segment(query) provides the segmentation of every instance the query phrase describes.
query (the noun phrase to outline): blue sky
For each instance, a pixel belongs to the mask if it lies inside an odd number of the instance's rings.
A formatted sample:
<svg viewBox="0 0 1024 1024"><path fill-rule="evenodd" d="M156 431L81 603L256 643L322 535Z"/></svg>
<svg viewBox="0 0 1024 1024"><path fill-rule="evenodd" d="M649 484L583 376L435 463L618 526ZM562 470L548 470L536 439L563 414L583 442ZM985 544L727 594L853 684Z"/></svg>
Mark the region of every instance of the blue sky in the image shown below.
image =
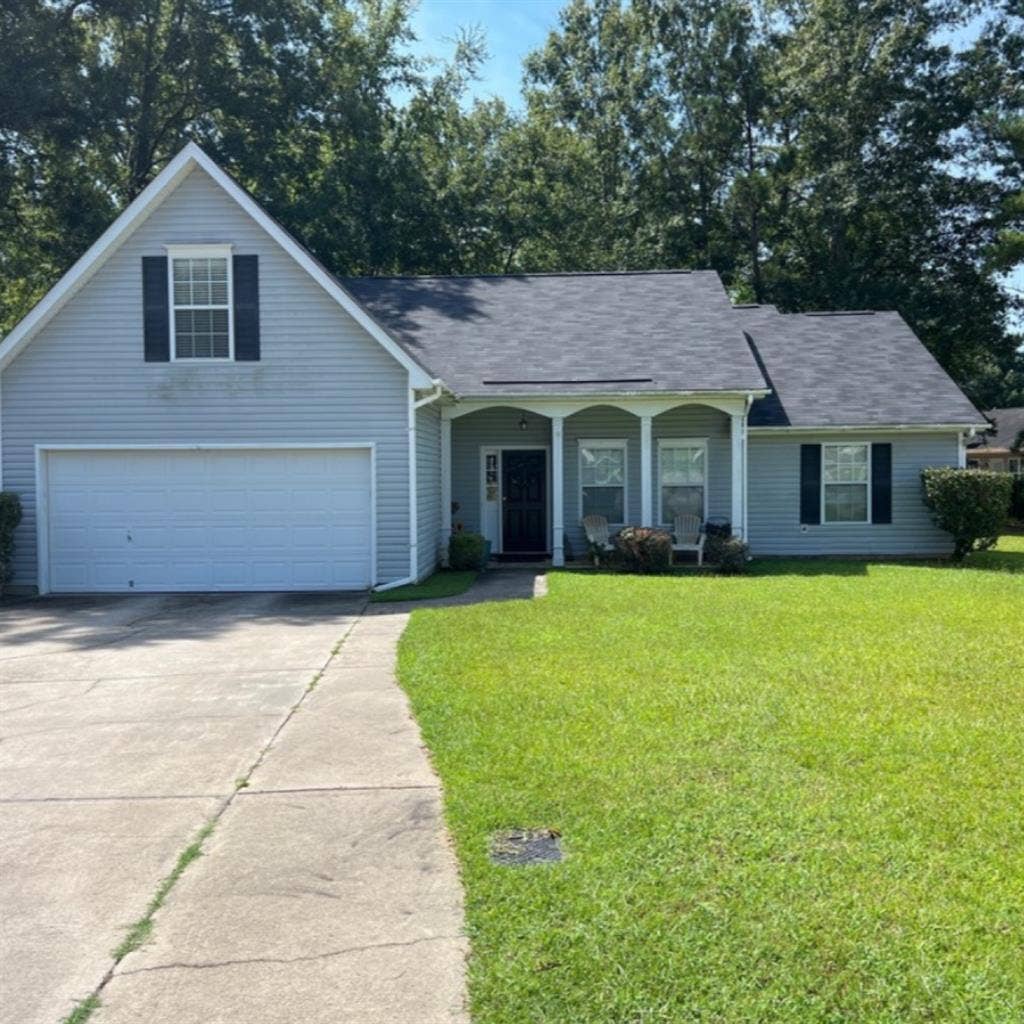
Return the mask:
<svg viewBox="0 0 1024 1024"><path fill-rule="evenodd" d="M472 94L479 98L501 97L514 106L519 106L522 61L525 55L543 44L548 34L557 24L557 16L565 0L422 0L413 18L413 28L418 40L413 50L420 56L449 57L453 49L453 40L461 27L479 26L484 32L490 56L481 70L480 80L473 85Z"/></svg>

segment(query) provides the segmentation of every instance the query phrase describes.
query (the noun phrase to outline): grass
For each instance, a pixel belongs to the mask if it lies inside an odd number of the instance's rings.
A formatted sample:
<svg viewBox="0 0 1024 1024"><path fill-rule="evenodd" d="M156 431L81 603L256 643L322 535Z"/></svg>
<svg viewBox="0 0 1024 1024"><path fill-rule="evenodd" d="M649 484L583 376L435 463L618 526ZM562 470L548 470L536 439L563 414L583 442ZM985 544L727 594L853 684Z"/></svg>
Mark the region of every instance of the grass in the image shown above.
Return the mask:
<svg viewBox="0 0 1024 1024"><path fill-rule="evenodd" d="M763 562L747 578L655 577L554 572L547 599L417 610L400 646L400 674L445 785L446 811L466 885L471 1001L475 1024L824 1023L1016 1022L1024 1016L1024 540L1014 536L960 569L947 565L853 561ZM486 850L493 831L514 826L559 829L567 856L561 865L511 869L490 864Z"/></svg>
<svg viewBox="0 0 1024 1024"><path fill-rule="evenodd" d="M202 855L202 845L213 830L215 824L211 822L201 829L194 840L180 855L173 869L160 883L143 916L131 926L121 943L112 952L113 960L118 963L131 952L142 946L149 938L152 932L154 916L163 904L167 896L178 880L190 864ZM247 778L236 781L236 790L248 784Z"/></svg>
<svg viewBox="0 0 1024 1024"><path fill-rule="evenodd" d="M91 995L77 1004L69 1015L62 1020L61 1024L85 1024L90 1019L92 1015L101 1005L100 1000L95 995Z"/></svg>
<svg viewBox="0 0 1024 1024"><path fill-rule="evenodd" d="M369 600L373 603L412 601L452 597L464 593L472 584L478 574L474 571L441 570L419 583L402 586L391 590L374 592Z"/></svg>

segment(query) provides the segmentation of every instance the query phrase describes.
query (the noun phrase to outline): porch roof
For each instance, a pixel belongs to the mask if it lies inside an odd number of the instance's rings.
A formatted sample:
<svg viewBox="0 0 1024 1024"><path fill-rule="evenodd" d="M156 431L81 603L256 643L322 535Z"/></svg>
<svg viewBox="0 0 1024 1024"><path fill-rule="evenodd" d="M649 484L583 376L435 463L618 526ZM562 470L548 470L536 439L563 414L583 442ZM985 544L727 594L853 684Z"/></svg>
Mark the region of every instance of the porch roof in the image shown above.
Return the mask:
<svg viewBox="0 0 1024 1024"><path fill-rule="evenodd" d="M693 392L762 390L767 387L717 273L710 271L657 271L653 272L581 273L461 277L344 278L344 287L421 363L460 397Z"/></svg>

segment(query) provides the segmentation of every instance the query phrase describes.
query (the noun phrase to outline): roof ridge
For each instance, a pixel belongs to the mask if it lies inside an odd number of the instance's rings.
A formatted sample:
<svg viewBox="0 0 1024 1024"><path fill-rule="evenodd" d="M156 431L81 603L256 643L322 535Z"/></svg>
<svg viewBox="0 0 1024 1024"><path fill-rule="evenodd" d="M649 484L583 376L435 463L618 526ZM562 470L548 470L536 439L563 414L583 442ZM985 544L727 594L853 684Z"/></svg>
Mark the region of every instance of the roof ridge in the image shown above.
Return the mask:
<svg viewBox="0 0 1024 1024"><path fill-rule="evenodd" d="M797 315L824 317L828 317L833 316L837 317L846 316L873 316L877 312L874 310L822 310L820 311L803 311Z"/></svg>
<svg viewBox="0 0 1024 1024"><path fill-rule="evenodd" d="M541 277L546 278L569 277L628 276L667 276L701 274L713 274L717 276L717 272L712 270L670 269L652 269L650 270L607 270L585 271L545 271L502 274L498 273L476 274L409 274L387 275L340 275L342 280L368 281L382 280L405 281L428 281L525 278Z"/></svg>

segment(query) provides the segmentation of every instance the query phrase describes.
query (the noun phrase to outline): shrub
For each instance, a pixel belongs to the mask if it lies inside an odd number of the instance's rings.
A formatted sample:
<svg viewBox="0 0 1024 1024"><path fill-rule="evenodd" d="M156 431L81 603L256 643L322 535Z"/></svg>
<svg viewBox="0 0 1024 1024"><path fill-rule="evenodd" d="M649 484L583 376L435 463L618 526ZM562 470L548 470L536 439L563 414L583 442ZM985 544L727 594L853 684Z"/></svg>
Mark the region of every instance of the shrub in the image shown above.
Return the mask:
<svg viewBox="0 0 1024 1024"><path fill-rule="evenodd" d="M625 527L615 536L615 545L624 569L634 572L643 573L664 572L670 569L672 562L672 547L671 536L667 530L647 527Z"/></svg>
<svg viewBox="0 0 1024 1024"><path fill-rule="evenodd" d="M749 553L749 546L739 538L732 536L724 537L714 534L708 534L705 544L704 556L706 561L714 565L718 574L733 575L745 573L748 567Z"/></svg>
<svg viewBox="0 0 1024 1024"><path fill-rule="evenodd" d="M960 563L971 550L984 550L994 545L1007 520L1011 498L1012 478L1007 474L981 470L942 467L923 469L921 475L925 502L937 527L952 535L954 543L953 559Z"/></svg>
<svg viewBox="0 0 1024 1024"><path fill-rule="evenodd" d="M480 570L485 567L486 555L486 544L485 539L482 535L471 532L461 531L453 534L449 542L449 568L456 570Z"/></svg>
<svg viewBox="0 0 1024 1024"><path fill-rule="evenodd" d="M14 544L13 537L15 529L21 521L22 515L20 500L16 494L9 492L0 492L0 592L9 579L11 558Z"/></svg>

